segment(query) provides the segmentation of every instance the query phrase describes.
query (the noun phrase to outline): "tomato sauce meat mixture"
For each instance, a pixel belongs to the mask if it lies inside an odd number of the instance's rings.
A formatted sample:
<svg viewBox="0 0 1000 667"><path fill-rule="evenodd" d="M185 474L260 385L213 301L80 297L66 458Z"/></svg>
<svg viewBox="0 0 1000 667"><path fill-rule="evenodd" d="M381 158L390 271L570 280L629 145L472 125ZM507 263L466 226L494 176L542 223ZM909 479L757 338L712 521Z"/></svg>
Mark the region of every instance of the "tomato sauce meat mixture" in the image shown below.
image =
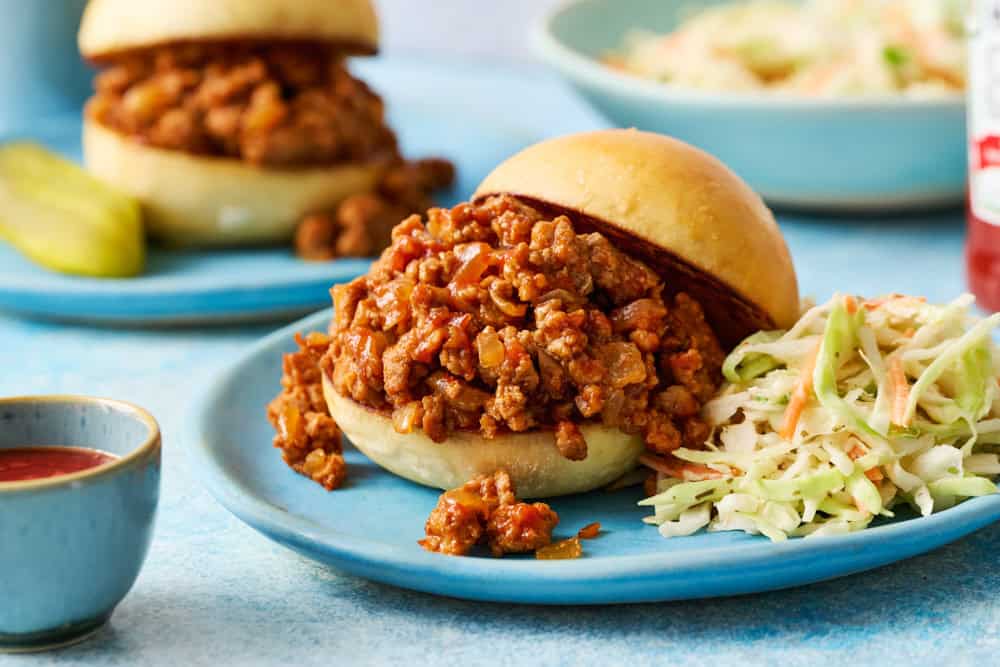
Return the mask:
<svg viewBox="0 0 1000 667"><path fill-rule="evenodd" d="M450 555L466 555L477 544L485 543L495 557L506 554L534 552L550 544L552 532L559 521L558 515L545 503L527 503L518 501L511 479L505 471L499 471L491 475L480 475L458 488L441 495L425 526L426 537L419 542L425 549Z"/></svg>
<svg viewBox="0 0 1000 667"><path fill-rule="evenodd" d="M698 303L681 291L674 293L650 267L620 251L602 233L580 233L568 215L550 216L509 196L494 196L480 203L428 211L426 224L414 215L393 229L392 242L366 276L334 288L335 309L331 347L320 363L339 394L392 417L395 429L405 434L419 428L437 442L456 430L476 430L488 439L502 433L542 429L552 431L554 447L569 460L585 459L588 447L579 425L596 421L642 437L654 462L682 445L701 448L710 431L699 411L720 384L723 352Z"/></svg>
<svg viewBox="0 0 1000 667"><path fill-rule="evenodd" d="M315 213L306 217L297 229L294 243L297 254L304 259L318 261L347 256L369 256L376 254L389 245L392 228L411 213L426 210L432 206L431 193L449 187L455 178L455 169L449 161L438 158L427 158L413 161L397 161L387 168L377 184L374 192L359 193L346 198L335 211Z"/></svg>
<svg viewBox="0 0 1000 667"><path fill-rule="evenodd" d="M315 331L307 337L295 336L299 350L283 357L282 391L268 406L267 415L276 432L273 445L280 449L284 460L292 469L324 486L329 491L341 486L346 476L346 466L342 453L341 431L329 414L323 395L319 361L329 346L330 338Z"/></svg>
<svg viewBox="0 0 1000 667"><path fill-rule="evenodd" d="M229 44L183 44L136 51L120 56L113 66L96 76L96 95L88 104L87 113L103 125L156 147L206 155L237 158L252 164L289 167L366 161L396 155L396 137L384 122L382 100L362 82L349 74L342 58L331 48L316 44L288 44L266 45L233 43Z"/></svg>

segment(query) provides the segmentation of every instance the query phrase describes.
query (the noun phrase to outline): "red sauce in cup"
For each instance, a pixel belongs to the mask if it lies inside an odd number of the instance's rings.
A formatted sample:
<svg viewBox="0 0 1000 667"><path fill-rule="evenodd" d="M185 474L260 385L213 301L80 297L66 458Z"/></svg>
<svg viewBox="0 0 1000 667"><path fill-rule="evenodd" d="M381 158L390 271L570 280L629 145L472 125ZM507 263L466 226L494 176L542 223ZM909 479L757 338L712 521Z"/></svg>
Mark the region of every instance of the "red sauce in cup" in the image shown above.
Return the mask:
<svg viewBox="0 0 1000 667"><path fill-rule="evenodd" d="M36 446L34 447L0 448L0 483L41 479L71 474L106 464L119 458L113 455L93 449L78 447L52 446Z"/></svg>

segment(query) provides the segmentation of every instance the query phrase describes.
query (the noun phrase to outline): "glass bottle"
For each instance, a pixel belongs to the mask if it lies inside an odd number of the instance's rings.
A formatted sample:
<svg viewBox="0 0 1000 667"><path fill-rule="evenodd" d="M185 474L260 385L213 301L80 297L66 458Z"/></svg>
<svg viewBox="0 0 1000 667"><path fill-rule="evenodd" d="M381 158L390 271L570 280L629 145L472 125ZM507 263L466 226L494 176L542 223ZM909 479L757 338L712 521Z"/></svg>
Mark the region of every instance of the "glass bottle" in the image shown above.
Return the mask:
<svg viewBox="0 0 1000 667"><path fill-rule="evenodd" d="M1000 312L1000 0L971 0L967 19L968 65L967 102L969 149L969 191L967 211L968 231L966 250L967 277L970 288L982 308Z"/></svg>

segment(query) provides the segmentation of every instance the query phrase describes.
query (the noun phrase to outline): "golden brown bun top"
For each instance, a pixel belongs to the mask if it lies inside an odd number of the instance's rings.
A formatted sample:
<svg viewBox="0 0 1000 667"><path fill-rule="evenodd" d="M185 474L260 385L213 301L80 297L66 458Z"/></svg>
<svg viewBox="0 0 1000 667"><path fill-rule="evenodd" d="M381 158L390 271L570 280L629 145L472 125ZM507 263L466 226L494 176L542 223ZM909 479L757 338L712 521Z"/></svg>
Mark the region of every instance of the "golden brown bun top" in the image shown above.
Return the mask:
<svg viewBox="0 0 1000 667"><path fill-rule="evenodd" d="M533 145L499 165L480 185L473 197L477 200L496 194L511 194L550 213L570 213L582 228L599 230L632 256L642 259L663 276L670 291L686 291L702 304L714 329L728 347L755 330L790 327L800 312L796 277L788 249L771 212L747 185L714 156L667 136L633 130L600 130L561 137Z"/></svg>
<svg viewBox="0 0 1000 667"><path fill-rule="evenodd" d="M316 41L335 44L352 53L374 53L378 45L378 27L375 9L369 0L90 0L83 17L78 41L81 52L86 58L97 61L116 53L174 42L248 40L289 40Z"/></svg>

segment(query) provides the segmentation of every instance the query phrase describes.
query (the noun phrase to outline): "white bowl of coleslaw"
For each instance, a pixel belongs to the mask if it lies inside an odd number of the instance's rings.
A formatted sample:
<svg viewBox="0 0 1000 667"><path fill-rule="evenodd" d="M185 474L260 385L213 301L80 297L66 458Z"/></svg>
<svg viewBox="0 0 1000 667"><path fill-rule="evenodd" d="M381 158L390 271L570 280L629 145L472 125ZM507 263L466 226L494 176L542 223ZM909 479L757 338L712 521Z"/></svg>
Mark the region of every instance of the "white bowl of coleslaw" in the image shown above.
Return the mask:
<svg viewBox="0 0 1000 667"><path fill-rule="evenodd" d="M881 210L955 204L964 198L966 170L964 95L964 51L957 0L806 0L801 3L754 0L749 9L719 0L664 2L657 0L569 0L537 24L533 41L540 56L565 76L582 95L616 124L669 134L709 151L732 167L773 205L841 210ZM894 5L905 27L920 26L915 37L871 9Z"/></svg>

